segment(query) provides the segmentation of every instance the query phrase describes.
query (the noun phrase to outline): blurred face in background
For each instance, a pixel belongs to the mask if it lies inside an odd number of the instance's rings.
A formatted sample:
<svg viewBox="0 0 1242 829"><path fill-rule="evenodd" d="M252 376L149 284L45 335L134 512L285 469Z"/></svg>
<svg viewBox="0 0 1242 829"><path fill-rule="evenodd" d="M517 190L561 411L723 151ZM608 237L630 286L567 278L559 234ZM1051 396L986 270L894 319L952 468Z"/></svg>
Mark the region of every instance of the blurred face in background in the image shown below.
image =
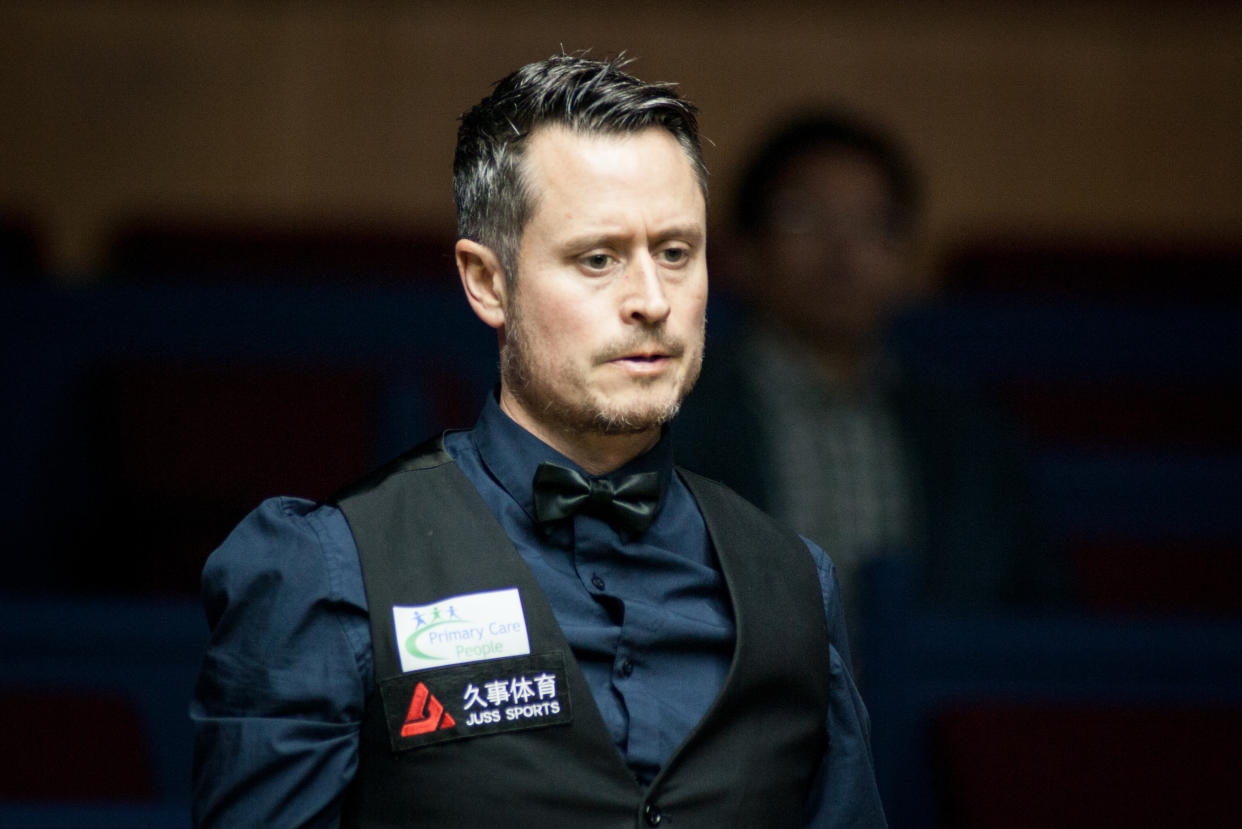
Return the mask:
<svg viewBox="0 0 1242 829"><path fill-rule="evenodd" d="M892 311L915 294L917 287L911 268L911 242L908 229L896 220L896 212L884 174L866 155L849 149L828 147L804 153L786 168L774 185L767 230L760 233L751 256L753 265L750 274L753 289L763 295L761 305L797 335L822 347L849 351L866 349Z"/></svg>

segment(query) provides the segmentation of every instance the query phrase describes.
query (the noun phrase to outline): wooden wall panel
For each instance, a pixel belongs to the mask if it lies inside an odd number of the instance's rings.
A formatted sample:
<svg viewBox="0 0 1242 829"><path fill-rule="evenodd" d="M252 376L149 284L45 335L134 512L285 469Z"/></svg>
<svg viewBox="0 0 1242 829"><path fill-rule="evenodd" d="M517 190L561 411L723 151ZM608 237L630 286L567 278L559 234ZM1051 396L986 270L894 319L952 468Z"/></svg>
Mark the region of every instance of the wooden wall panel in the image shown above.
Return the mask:
<svg viewBox="0 0 1242 829"><path fill-rule="evenodd" d="M945 0L910 3L639 1L625 6L481 0L449 4L386 1L117 3L17 0L0 7L0 210L26 212L47 228L55 267L86 274L99 264L112 226L133 214L348 218L441 227L452 224L449 170L456 117L513 66L560 49L630 50L640 77L677 80L703 110L717 221L724 217L736 167L769 121L808 103L842 103L890 124L905 137L928 179L928 250L940 249L964 235L993 228L1230 238L1242 228L1242 10L1226 3L1116 2L991 3Z"/></svg>

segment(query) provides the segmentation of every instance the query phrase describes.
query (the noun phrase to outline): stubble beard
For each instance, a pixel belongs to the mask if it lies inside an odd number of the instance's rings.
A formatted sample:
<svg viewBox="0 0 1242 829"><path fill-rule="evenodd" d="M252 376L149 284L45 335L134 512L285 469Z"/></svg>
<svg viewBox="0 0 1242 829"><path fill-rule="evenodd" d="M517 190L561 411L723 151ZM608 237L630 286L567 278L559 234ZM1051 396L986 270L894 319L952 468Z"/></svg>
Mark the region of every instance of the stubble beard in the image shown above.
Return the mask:
<svg viewBox="0 0 1242 829"><path fill-rule="evenodd" d="M506 313L505 341L500 351L500 371L503 385L525 409L542 421L565 433L612 435L636 434L663 426L676 416L684 399L698 379L703 356L703 333L700 334L700 346L688 365L680 386L672 400L655 400L627 405L614 403L591 393L583 378L577 377L571 368L548 361L547 356L532 353L519 303L514 296ZM669 337L662 325L644 329L628 340L611 345L592 356L592 365L598 365L621 356L652 347L674 356L684 356L688 345ZM634 382L640 385L655 385L660 378L637 378Z"/></svg>

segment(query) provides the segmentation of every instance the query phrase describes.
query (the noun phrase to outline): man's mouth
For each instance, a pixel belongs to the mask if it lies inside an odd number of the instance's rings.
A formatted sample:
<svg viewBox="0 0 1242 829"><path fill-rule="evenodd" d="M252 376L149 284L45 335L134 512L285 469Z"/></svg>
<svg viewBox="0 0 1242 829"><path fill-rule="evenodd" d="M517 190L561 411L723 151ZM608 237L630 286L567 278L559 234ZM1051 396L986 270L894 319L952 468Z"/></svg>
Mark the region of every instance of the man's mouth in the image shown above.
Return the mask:
<svg viewBox="0 0 1242 829"><path fill-rule="evenodd" d="M620 362L655 363L672 358L680 357L685 348L674 342L651 343L624 345L605 353L602 358L601 362Z"/></svg>
<svg viewBox="0 0 1242 829"><path fill-rule="evenodd" d="M653 378L663 375L671 364L671 358L677 354L676 350L642 350L638 351L624 351L606 362L620 369L628 375L635 378Z"/></svg>

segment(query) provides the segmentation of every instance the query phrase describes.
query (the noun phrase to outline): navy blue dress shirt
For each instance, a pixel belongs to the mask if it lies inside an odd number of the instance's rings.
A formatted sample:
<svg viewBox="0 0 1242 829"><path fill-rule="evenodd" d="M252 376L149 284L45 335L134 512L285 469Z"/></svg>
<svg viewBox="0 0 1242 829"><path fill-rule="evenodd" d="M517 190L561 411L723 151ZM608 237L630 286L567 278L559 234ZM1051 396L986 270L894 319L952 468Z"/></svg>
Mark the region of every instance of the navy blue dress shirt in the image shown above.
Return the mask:
<svg viewBox="0 0 1242 829"><path fill-rule="evenodd" d="M213 634L190 709L196 731L194 815L199 826L338 826L343 795L356 770L360 721L374 682L369 619L356 548L344 516L336 507L290 498L269 499L242 522L210 558L203 572L203 598ZM734 630L726 588L697 505L674 469L667 435L654 448L609 476L656 470L661 478L661 507L651 528L636 536L583 513L542 527L533 522L532 481L538 463L549 460L582 470L509 419L490 396L474 430L448 433L444 447L479 492L536 577L576 657L619 752L639 780L647 784L702 717L723 684L731 660ZM853 685L832 564L820 549L808 544L819 572L833 646L827 655L833 681L828 723L831 748L820 769L821 783L808 806L808 827L884 826L870 760L867 715Z"/></svg>

